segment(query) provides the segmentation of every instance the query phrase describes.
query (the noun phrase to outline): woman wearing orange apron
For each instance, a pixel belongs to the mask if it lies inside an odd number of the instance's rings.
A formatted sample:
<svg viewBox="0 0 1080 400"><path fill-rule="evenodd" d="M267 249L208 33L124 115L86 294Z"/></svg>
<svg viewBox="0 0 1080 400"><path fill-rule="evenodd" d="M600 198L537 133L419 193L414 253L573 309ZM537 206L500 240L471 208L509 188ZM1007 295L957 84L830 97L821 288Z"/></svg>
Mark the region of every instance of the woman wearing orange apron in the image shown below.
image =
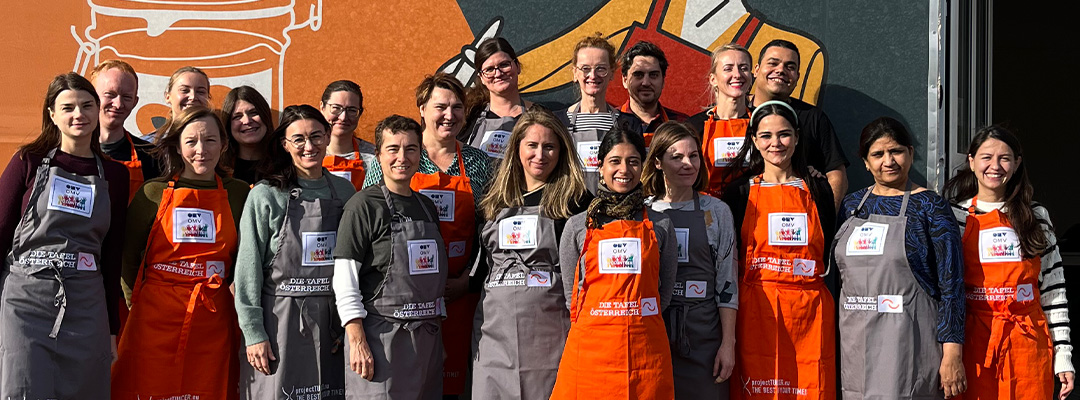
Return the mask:
<svg viewBox="0 0 1080 400"><path fill-rule="evenodd" d="M233 177L242 180L252 186L260 180L257 168L260 161L267 156L267 150L270 133L275 130L270 107L263 96L254 88L250 86L239 86L229 91L224 100L220 115L226 129L226 136L229 142L228 149L230 161L233 169Z"/></svg>
<svg viewBox="0 0 1080 400"><path fill-rule="evenodd" d="M123 284L130 294L131 311L119 349L118 361L113 365L112 399L182 398L191 397L229 399L236 397L238 357L237 321L229 284L237 245L236 224L249 188L245 182L229 178L218 162L227 146L223 125L211 110L194 106L180 113L158 142L158 154L168 160L164 172L169 177L147 181L129 207L128 229L129 237L124 247Z"/></svg>
<svg viewBox="0 0 1080 400"><path fill-rule="evenodd" d="M836 398L835 329L836 310L833 296L826 287L827 266L824 252L833 233L834 207L827 180L823 178L812 178L800 151L795 112L784 102L767 102L755 110L747 131L746 143L733 165L737 170L745 167L745 174L726 189L724 200L731 205L736 227L741 225L739 245L743 255L740 259L739 311L736 326L736 362L730 396L737 399L832 399Z"/></svg>
<svg viewBox="0 0 1080 400"><path fill-rule="evenodd" d="M1073 389L1075 373L1071 360L1067 313L1052 310L1066 304L1065 285L1060 262L1048 213L1044 207L1031 201L1032 191L1023 161L1021 143L1012 133L1002 127L992 126L980 130L973 139L968 152L969 169L962 171L945 185L945 192L954 205L953 210L958 220L964 221L964 276L967 311L963 360L968 383L964 399L1048 399L1053 396L1054 376L1062 383L1060 398L1065 399Z"/></svg>
<svg viewBox="0 0 1080 400"><path fill-rule="evenodd" d="M734 178L731 167L736 156L743 147L748 123L747 96L753 83L751 71L752 65L752 55L743 47L733 43L721 46L712 53L712 69L709 75L709 84L714 97L715 105L710 109L690 117L688 123L695 127L701 135L702 153L703 161L709 173L709 182L706 192L715 197L719 197L723 192L724 186Z"/></svg>
<svg viewBox="0 0 1080 400"><path fill-rule="evenodd" d="M560 243L560 263L571 323L551 399L647 399L670 400L675 399L670 349L662 313L671 301L678 261L678 249L672 222L663 214L647 209L640 181L644 144L640 135L616 127L605 135L599 149L601 179L598 194L585 213L575 215L567 221Z"/></svg>
<svg viewBox="0 0 1080 400"><path fill-rule="evenodd" d="M375 150L374 145L354 137L359 118L363 113L363 96L359 85L349 80L339 80L328 85L321 96L320 109L324 117L331 125L330 140L322 165L332 173L353 183L355 189L359 190L363 187L366 178L365 167L366 162L364 156L371 156ZM368 158L374 165L374 159Z"/></svg>

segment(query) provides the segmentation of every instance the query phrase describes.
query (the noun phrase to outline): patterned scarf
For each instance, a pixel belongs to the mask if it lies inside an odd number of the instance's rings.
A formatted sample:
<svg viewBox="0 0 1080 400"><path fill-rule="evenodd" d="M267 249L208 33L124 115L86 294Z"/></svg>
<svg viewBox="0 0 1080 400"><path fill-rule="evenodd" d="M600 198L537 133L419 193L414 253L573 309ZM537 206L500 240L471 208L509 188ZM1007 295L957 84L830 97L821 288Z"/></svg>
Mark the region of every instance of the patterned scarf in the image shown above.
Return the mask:
<svg viewBox="0 0 1080 400"><path fill-rule="evenodd" d="M600 228L602 225L597 217L604 215L619 220L631 220L636 214L640 213L644 205L644 197L641 184L640 184L627 193L618 193L611 191L604 185L599 185L596 196L591 202L587 211L587 228Z"/></svg>

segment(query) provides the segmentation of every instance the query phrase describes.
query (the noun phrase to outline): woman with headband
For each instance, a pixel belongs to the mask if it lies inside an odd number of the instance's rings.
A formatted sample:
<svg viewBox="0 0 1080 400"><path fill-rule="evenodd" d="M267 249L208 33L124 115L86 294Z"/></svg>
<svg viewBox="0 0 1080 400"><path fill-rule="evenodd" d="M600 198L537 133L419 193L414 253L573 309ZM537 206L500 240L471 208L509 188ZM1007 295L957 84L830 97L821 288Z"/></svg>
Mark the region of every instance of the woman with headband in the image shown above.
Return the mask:
<svg viewBox="0 0 1080 400"><path fill-rule="evenodd" d="M733 43L721 46L712 52L712 68L707 77L714 105L709 109L691 117L688 121L701 135L702 155L709 178L705 191L715 196L721 196L725 185L739 173L731 168L737 154L743 149L746 129L749 122L747 96L753 83L752 66L752 55L743 47Z"/></svg>

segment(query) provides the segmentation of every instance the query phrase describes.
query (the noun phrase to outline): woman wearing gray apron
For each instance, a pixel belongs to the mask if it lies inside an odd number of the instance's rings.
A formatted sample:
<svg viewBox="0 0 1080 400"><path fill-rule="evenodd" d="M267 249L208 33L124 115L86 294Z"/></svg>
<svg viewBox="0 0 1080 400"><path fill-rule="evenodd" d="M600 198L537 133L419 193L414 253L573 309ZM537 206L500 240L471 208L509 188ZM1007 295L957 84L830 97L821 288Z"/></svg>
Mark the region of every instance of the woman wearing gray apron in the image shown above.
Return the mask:
<svg viewBox="0 0 1080 400"><path fill-rule="evenodd" d="M106 161L98 143L98 98L93 86L78 74L70 73L54 77L47 91L42 133L33 142L20 148L0 177L0 226L6 258L0 274L3 284L0 294L0 399L106 399L110 398L109 369L116 347L110 348L110 332L115 335L117 327L119 260L128 187L127 170L122 164Z"/></svg>
<svg viewBox="0 0 1080 400"><path fill-rule="evenodd" d="M881 117L865 127L860 138L860 155L875 179L875 185L851 194L844 199L839 214L844 221L837 233L833 253L842 281L839 299L839 316L841 351L841 382L844 399L939 399L957 396L967 388L960 350L964 335L964 305L960 234L948 203L934 192L916 186L907 179L913 152L910 136L900 122Z"/></svg>
<svg viewBox="0 0 1080 400"><path fill-rule="evenodd" d="M420 124L408 118L395 115L380 122L376 129L376 156L381 164L384 184L368 187L354 195L346 204L338 231L333 282L338 310L347 332L345 385L347 399L441 399L443 390L443 347L440 331L445 312L443 298L447 275L447 255L439 229L436 208L431 200L410 189L410 182L420 163Z"/></svg>
<svg viewBox="0 0 1080 400"><path fill-rule="evenodd" d="M728 381L734 365L735 326L738 298L734 252L735 236L731 212L728 206L719 199L700 193L708 187L708 172L702 167L701 146L691 125L670 121L658 126L644 165L642 184L647 194L652 196L649 207L668 216L674 225L679 251L679 263L671 305L664 314L671 348L676 399L728 399Z"/></svg>
<svg viewBox="0 0 1080 400"><path fill-rule="evenodd" d="M574 214L585 210L590 200L569 134L551 113L539 107L525 112L513 130L506 152L508 162L501 164L492 186L479 206L487 221L481 232L481 252L490 272L487 276L474 322L473 399L548 399L551 395L570 322L563 290L557 243L566 220Z"/></svg>
<svg viewBox="0 0 1080 400"><path fill-rule="evenodd" d="M477 46L474 61L476 68L476 76L482 85L474 85L466 95L468 119L472 123L459 133L459 140L483 151L490 157L500 160L504 158L512 131L520 116L533 103L522 100L518 86L518 77L522 69L515 51L506 39L499 37L485 39Z"/></svg>
<svg viewBox="0 0 1080 400"><path fill-rule="evenodd" d="M264 164L263 179L249 193L240 222L240 238L235 283L238 318L246 345L246 356L241 365L240 394L245 399L263 399L278 396L301 397L314 394L321 399L344 399L344 360L337 345L344 333L337 318L331 286L337 230L345 200L355 193L351 183L326 171L321 165L329 135L330 126L314 106L287 106L281 116L281 124L271 135L267 152L270 163Z"/></svg>

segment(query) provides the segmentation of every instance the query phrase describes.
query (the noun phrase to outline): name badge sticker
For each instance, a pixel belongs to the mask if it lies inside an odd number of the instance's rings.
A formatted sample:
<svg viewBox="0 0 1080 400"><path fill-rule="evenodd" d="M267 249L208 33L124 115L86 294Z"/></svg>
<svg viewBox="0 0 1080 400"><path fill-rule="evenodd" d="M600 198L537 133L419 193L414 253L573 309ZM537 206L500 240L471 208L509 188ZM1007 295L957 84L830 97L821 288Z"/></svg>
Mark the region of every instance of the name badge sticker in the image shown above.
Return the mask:
<svg viewBox="0 0 1080 400"><path fill-rule="evenodd" d="M480 149L482 150L490 157L502 159L505 153L507 145L511 132L510 132L504 130L486 131L481 142Z"/></svg>
<svg viewBox="0 0 1080 400"><path fill-rule="evenodd" d="M689 233L689 228L675 228L676 237L677 241L678 253L678 262L683 263L688 263L689 261L688 247Z"/></svg>
<svg viewBox="0 0 1080 400"><path fill-rule="evenodd" d="M723 137L723 138L713 138L713 149L714 167L726 167L730 165L738 155L745 141L745 137Z"/></svg>
<svg viewBox="0 0 1080 400"><path fill-rule="evenodd" d="M410 275L419 275L439 273L439 269L438 246L435 240L428 239L422 240L411 240L407 242L409 258L409 271Z"/></svg>
<svg viewBox="0 0 1080 400"><path fill-rule="evenodd" d="M806 246L808 243L808 226L806 213L770 213L768 219L769 237L768 244L775 246Z"/></svg>
<svg viewBox="0 0 1080 400"><path fill-rule="evenodd" d="M215 243L216 239L216 225L214 211L195 208L186 208L180 207L174 209L173 228L173 243Z"/></svg>
<svg viewBox="0 0 1080 400"><path fill-rule="evenodd" d="M877 309L879 313L903 313L903 307L904 303L903 296L899 295L879 295L877 298L878 307Z"/></svg>
<svg viewBox="0 0 1080 400"><path fill-rule="evenodd" d="M855 228L849 237L846 248L846 255L850 256L865 255L883 255L889 225L885 224L871 222L867 222Z"/></svg>
<svg viewBox="0 0 1080 400"><path fill-rule="evenodd" d="M979 231L979 255L981 263L1008 262L1018 262L1022 260L1020 244L1016 233L1012 228L1006 227L999 227Z"/></svg>
<svg viewBox="0 0 1080 400"><path fill-rule="evenodd" d="M447 244L448 257L454 258L455 257L461 257L465 255L466 249L466 241L454 241Z"/></svg>
<svg viewBox="0 0 1080 400"><path fill-rule="evenodd" d="M551 271L544 271L534 270L529 272L527 276L526 283L527 287L552 287L551 275Z"/></svg>
<svg viewBox="0 0 1080 400"><path fill-rule="evenodd" d="M207 261L205 264L205 277L209 278L214 275L218 275L225 279L225 263L222 261Z"/></svg>
<svg viewBox="0 0 1080 400"><path fill-rule="evenodd" d="M455 210L455 191L424 189L423 190L418 191L432 200L438 211L438 217L441 222L453 222L455 218L454 210Z"/></svg>
<svg viewBox="0 0 1080 400"><path fill-rule="evenodd" d="M1033 285L1031 284L1021 284L1017 286L1016 300L1020 302L1035 300Z"/></svg>
<svg viewBox="0 0 1080 400"><path fill-rule="evenodd" d="M647 298L641 298L641 316L650 316L659 314L659 307L657 303L657 298L653 297Z"/></svg>
<svg viewBox="0 0 1080 400"><path fill-rule="evenodd" d="M50 193L48 201L47 209L59 211L88 218L91 217L93 208L95 189L93 185L85 184L77 182L58 176L54 176L50 186Z"/></svg>
<svg viewBox="0 0 1080 400"><path fill-rule="evenodd" d="M641 274L641 238L619 238L617 239L607 239L599 241L599 272L603 274Z"/></svg>
<svg viewBox="0 0 1080 400"><path fill-rule="evenodd" d="M499 249L535 249L539 236L537 230L537 223L540 217L536 215L521 215L505 219L499 221Z"/></svg>
<svg viewBox="0 0 1080 400"><path fill-rule="evenodd" d="M814 276L816 265L816 261L808 259L794 258L793 261L793 267L792 271L793 275L798 276L804 276L809 277Z"/></svg>
<svg viewBox="0 0 1080 400"><path fill-rule="evenodd" d="M89 253L79 252L78 255L78 260L76 265L76 269L82 271L95 271L98 269L96 263L94 255Z"/></svg>
<svg viewBox="0 0 1080 400"><path fill-rule="evenodd" d="M301 232L303 252L302 266L330 266L334 264L333 255L333 251L336 244L336 231L330 231L326 232Z"/></svg>
<svg viewBox="0 0 1080 400"><path fill-rule="evenodd" d="M600 141L582 141L577 143L577 151L585 172L598 172L600 164L599 153Z"/></svg>
<svg viewBox="0 0 1080 400"><path fill-rule="evenodd" d="M330 173L334 175L345 179L351 181L352 172L350 171L329 171Z"/></svg>
<svg viewBox="0 0 1080 400"><path fill-rule="evenodd" d="M699 281L689 280L685 282L685 298L706 298L707 292L707 281Z"/></svg>

